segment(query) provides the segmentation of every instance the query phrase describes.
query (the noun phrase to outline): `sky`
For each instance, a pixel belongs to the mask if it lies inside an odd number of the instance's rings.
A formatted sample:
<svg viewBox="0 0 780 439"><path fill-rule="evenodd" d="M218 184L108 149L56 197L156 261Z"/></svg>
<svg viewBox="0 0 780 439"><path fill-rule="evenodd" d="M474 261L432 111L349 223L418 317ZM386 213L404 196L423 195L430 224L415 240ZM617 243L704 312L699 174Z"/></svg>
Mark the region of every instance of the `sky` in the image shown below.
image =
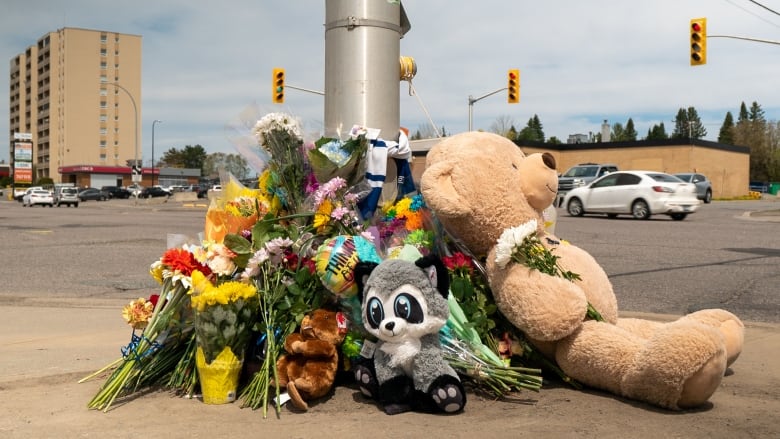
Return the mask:
<svg viewBox="0 0 780 439"><path fill-rule="evenodd" d="M410 96L408 84L401 82L399 97L402 124L413 132L430 130L429 118L449 135L468 130L469 96L479 97L505 87L507 69L516 68L521 72L520 104L507 104L504 91L482 99L473 105L473 129L489 130L498 119L512 122L519 131L536 114L548 138L554 136L565 142L570 134L599 133L602 122L625 124L631 118L641 138L654 125L663 122L669 134L674 129L674 118L680 108L695 107L707 131L705 139L715 141L727 111L736 117L741 103L759 102L768 120L780 121L780 45L711 36L722 35L780 41L780 16L748 0L682 0L500 1L407 0L402 2L412 28L400 41L400 54L415 58L418 72L412 81L417 96ZM151 158L152 124L155 119L155 153L199 143L208 152L236 153L236 137L247 134L234 130L270 112L287 112L300 119L308 136L318 138L324 123L324 97L288 88L284 105L271 103L271 74L273 67L285 67L287 84L314 90L324 90L325 0L225 0L218 2L183 0L63 0L5 0L0 14L0 59L8 62L47 33L67 26L142 35L141 149L145 164ZM689 20L707 17L708 59L706 66L689 66ZM0 130L8 134L9 70L0 76ZM760 0L761 5L780 12L780 0ZM8 150L0 153L0 159L8 160Z"/></svg>

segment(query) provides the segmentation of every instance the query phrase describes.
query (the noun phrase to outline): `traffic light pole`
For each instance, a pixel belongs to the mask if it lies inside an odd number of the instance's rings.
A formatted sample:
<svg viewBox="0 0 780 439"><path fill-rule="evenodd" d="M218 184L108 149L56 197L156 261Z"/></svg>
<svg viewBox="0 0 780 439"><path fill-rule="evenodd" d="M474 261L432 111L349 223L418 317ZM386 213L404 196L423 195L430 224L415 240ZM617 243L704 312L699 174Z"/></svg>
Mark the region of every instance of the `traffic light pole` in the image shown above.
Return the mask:
<svg viewBox="0 0 780 439"><path fill-rule="evenodd" d="M780 45L780 41L767 40L747 37L734 36L728 35L708 35L708 38L726 38L758 42L766 43L771 44Z"/></svg>
<svg viewBox="0 0 780 439"><path fill-rule="evenodd" d="M468 131L472 131L473 113L473 104L485 98L500 92L508 89L508 87L504 87L491 92L477 98L472 97L474 96L469 95L468 100L469 107L468 122Z"/></svg>
<svg viewBox="0 0 780 439"><path fill-rule="evenodd" d="M287 85L284 87L293 89L311 93L320 95L324 96L325 93L323 91L319 91L290 85Z"/></svg>

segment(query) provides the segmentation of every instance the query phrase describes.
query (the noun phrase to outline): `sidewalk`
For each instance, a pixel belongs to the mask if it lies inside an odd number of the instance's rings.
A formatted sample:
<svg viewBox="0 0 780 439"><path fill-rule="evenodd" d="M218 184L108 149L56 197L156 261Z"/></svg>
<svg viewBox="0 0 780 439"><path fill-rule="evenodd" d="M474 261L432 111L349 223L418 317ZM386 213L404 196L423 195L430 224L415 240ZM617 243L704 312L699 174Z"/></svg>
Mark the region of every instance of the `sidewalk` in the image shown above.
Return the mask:
<svg viewBox="0 0 780 439"><path fill-rule="evenodd" d="M273 412L264 420L261 411L240 408L239 403L217 406L180 398L165 392L152 392L115 405L106 413L86 409L86 405L102 383L102 377L79 385L78 380L119 357L119 348L129 340L130 331L120 316L121 303L103 303L89 307L81 300L54 306L0 305L0 420L0 438L131 438L164 436L168 438L245 437L304 437L321 436L343 438L418 437L423 434L429 437L702 437L780 437L780 325L747 322L745 350L711 400L712 404L696 411L670 412L600 392L574 390L556 383L545 384L540 393L522 392L512 401L495 401L470 393L465 412L454 417L412 413L388 416L350 387L338 386L333 396L313 405L308 413L298 413L285 406L278 420ZM672 317L641 314L642 317L664 320Z"/></svg>

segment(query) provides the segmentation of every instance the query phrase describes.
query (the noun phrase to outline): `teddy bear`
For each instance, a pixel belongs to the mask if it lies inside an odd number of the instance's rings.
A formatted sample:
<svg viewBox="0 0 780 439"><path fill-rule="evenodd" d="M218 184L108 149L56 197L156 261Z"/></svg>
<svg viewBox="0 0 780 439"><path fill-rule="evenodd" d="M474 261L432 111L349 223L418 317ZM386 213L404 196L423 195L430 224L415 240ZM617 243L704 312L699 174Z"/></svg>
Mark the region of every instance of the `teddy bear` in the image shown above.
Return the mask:
<svg viewBox="0 0 780 439"><path fill-rule="evenodd" d="M457 373L444 358L438 333L449 317L449 276L441 260L433 254L411 261L404 259L387 259L379 263L363 261L355 265L354 274L358 288L363 324L367 332L378 340L373 347L373 362L364 362L355 367L354 373L362 394L378 400L384 405L385 412L392 415L412 410L450 414L461 412L466 404L466 394Z"/></svg>
<svg viewBox="0 0 780 439"><path fill-rule="evenodd" d="M286 388L293 404L299 409L304 411L308 410L307 401L322 397L329 392L335 380L339 365L338 347L342 342L346 334L346 323L341 313L324 309L317 309L302 318L299 332L293 333L287 336L284 342L284 348L287 353L279 357L276 364L279 385Z"/></svg>
<svg viewBox="0 0 780 439"><path fill-rule="evenodd" d="M429 151L420 184L424 199L448 234L484 262L488 283L499 311L541 353L556 363L566 375L588 386L672 410L680 410L703 405L717 389L726 370L739 356L744 342L744 326L738 317L722 309L701 310L667 323L620 317L617 301L610 280L598 262L586 251L545 231L542 213L556 199L557 175L554 156L548 153L524 154L518 146L502 136L481 132L466 132L444 139ZM561 269L579 275L579 279L569 280L532 269L521 263L497 264L497 243L505 231L533 221L537 224L536 234L544 247L557 257ZM601 314L602 320L586 319L589 305Z"/></svg>

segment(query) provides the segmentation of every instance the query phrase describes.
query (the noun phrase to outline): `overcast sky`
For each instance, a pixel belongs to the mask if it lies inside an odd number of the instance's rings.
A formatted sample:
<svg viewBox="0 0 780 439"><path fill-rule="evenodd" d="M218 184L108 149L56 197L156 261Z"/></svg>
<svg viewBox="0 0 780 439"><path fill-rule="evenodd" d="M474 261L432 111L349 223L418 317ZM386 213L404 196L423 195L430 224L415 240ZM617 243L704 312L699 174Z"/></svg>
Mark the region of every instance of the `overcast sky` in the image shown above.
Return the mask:
<svg viewBox="0 0 780 439"><path fill-rule="evenodd" d="M707 16L709 34L780 40L780 17L748 0L593 0L589 1L409 0L403 2L412 28L401 41L401 54L415 58L419 71L412 82L435 124L452 134L468 130L468 96L478 97L504 87L507 68L521 69L521 103L508 105L503 92L475 103L473 128L487 130L499 118L511 118L519 131L536 113L547 137L555 136L564 141L570 134L598 132L602 121L625 123L631 117L641 138L652 125L663 122L670 134L678 108L695 106L707 130L706 139L715 141L727 110L736 117L741 103L759 102L769 120L780 120L780 45L710 37L707 66L689 67L689 19ZM236 152L228 126L251 115L283 110L299 117L310 134L323 129L323 96L287 89L285 105L272 104L270 94L271 69L279 65L287 70L287 83L316 90L324 90L324 0L132 0L6 0L0 11L0 59L8 62L47 33L67 26L141 35L143 51L142 84L142 145L145 164L150 159L152 120L163 120L155 126L155 153L200 143L208 152ZM428 125L424 109L403 82L400 90L401 124L415 131ZM8 134L8 63L0 84L0 129ZM780 12L780 0L761 0L761 4ZM8 161L7 148L0 155Z"/></svg>

